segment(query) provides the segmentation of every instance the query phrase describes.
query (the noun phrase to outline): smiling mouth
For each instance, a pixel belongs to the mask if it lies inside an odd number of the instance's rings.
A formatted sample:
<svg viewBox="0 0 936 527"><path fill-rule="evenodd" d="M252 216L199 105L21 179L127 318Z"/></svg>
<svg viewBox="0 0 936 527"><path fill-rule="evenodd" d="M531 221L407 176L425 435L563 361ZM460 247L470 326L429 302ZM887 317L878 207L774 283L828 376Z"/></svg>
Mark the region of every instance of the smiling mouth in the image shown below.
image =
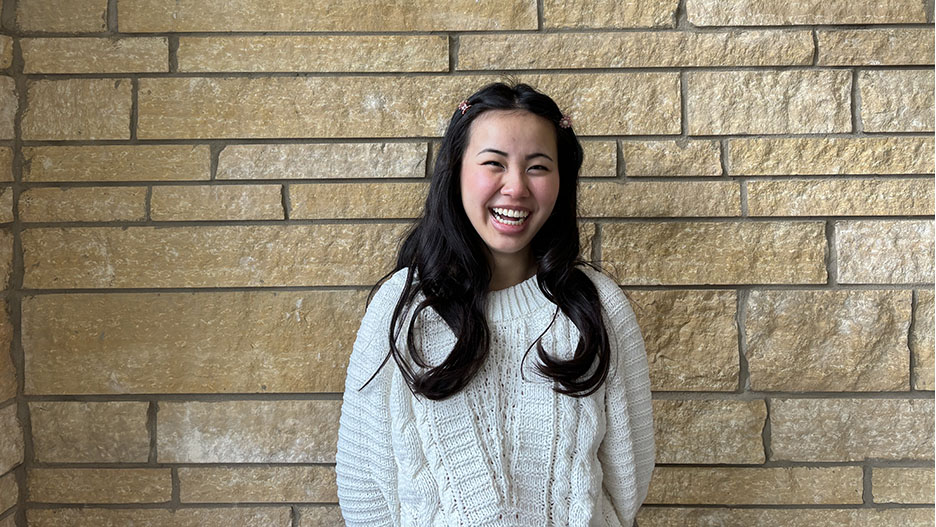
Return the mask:
<svg viewBox="0 0 936 527"><path fill-rule="evenodd" d="M528 211L524 211L511 209L497 208L490 208L489 210L496 221L505 225L516 226L522 225L526 221L530 214Z"/></svg>

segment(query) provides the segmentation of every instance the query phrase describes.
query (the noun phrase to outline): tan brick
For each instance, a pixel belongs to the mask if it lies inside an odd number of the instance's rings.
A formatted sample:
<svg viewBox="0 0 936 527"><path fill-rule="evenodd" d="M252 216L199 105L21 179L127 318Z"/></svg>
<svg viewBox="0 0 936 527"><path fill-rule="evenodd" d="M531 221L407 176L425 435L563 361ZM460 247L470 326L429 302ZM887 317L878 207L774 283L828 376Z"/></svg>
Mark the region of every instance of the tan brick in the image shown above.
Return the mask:
<svg viewBox="0 0 936 527"><path fill-rule="evenodd" d="M16 516L13 514L11 514L0 520L0 527L16 527L15 522Z"/></svg>
<svg viewBox="0 0 936 527"><path fill-rule="evenodd" d="M151 218L155 221L240 220L281 220L285 218L282 200L282 187L278 185L188 185L186 186L154 186L151 198Z"/></svg>
<svg viewBox="0 0 936 527"><path fill-rule="evenodd" d="M915 508L911 509L873 509L867 508L835 509L752 509L668 507L642 507L636 517L641 527L673 527L686 526L709 527L797 527L833 526L840 527L933 527L932 510Z"/></svg>
<svg viewBox="0 0 936 527"><path fill-rule="evenodd" d="M747 338L747 356L751 389L757 391L887 391L908 390L910 386L907 336L910 323L911 291L870 291L866 290L804 291L753 290L748 297L745 323Z"/></svg>
<svg viewBox="0 0 936 527"><path fill-rule="evenodd" d="M722 174L719 143L715 141L679 140L675 141L620 141L624 165L624 174L629 177L652 176L718 176Z"/></svg>
<svg viewBox="0 0 936 527"><path fill-rule="evenodd" d="M150 440L146 425L148 402L50 402L34 402L29 404L35 461L44 463L99 462L147 462Z"/></svg>
<svg viewBox="0 0 936 527"><path fill-rule="evenodd" d="M238 507L236 508L200 508L169 510L161 509L112 509L92 508L28 509L27 514L27 521L30 527L162 527L166 526L179 527L226 527L235 525L239 527L287 527L291 526L290 507Z"/></svg>
<svg viewBox="0 0 936 527"><path fill-rule="evenodd" d="M348 77L198 78L148 78L140 80L138 136L143 139L200 138L268 138L441 136L454 111L454 103L483 85L501 79L491 76L442 76L386 77L353 76ZM534 75L518 77L518 81L531 83L552 96L564 111L577 121L576 132L583 135L661 134L679 133L679 81L676 73L597 73Z"/></svg>
<svg viewBox="0 0 936 527"><path fill-rule="evenodd" d="M0 140L8 140L14 138L14 120L19 104L14 78L6 76L0 76Z"/></svg>
<svg viewBox="0 0 936 527"><path fill-rule="evenodd" d="M847 179L767 180L747 182L748 214L754 216L864 216L934 215L934 192L932 179L873 179L869 178Z"/></svg>
<svg viewBox="0 0 936 527"><path fill-rule="evenodd" d="M656 391L732 391L738 388L739 363L737 325L735 321L737 299L734 291L626 291L633 306L644 341L648 359L652 389Z"/></svg>
<svg viewBox="0 0 936 527"><path fill-rule="evenodd" d="M280 466L276 467L244 467L186 468L179 468L180 498L182 502L231 503L248 502L252 503L273 502L337 502L337 488L334 468L329 466Z"/></svg>
<svg viewBox="0 0 936 527"><path fill-rule="evenodd" d="M661 31L655 32L585 33L542 33L466 35L459 37L458 70L516 69L553 69L559 64L564 68L689 67L698 66L759 66L811 64L814 48L811 34L807 31L740 31L699 33Z"/></svg>
<svg viewBox="0 0 936 527"><path fill-rule="evenodd" d="M817 30L818 65L926 65L933 64L934 46L934 30L930 28L884 28L882 29L845 29Z"/></svg>
<svg viewBox="0 0 936 527"><path fill-rule="evenodd" d="M933 492L934 484L934 471L933 467L917 468L900 468L874 467L871 474L873 502L878 503L913 503L932 504L934 500Z"/></svg>
<svg viewBox="0 0 936 527"><path fill-rule="evenodd" d="M127 79L67 79L63 80L40 80L29 83L27 90L27 107L22 119L22 136L28 140L75 140L130 139L131 82Z"/></svg>
<svg viewBox="0 0 936 527"><path fill-rule="evenodd" d="M919 390L933 390L936 385L934 381L935 370L934 365L934 321L936 321L936 309L934 309L934 289L916 290L917 303L914 313L909 342L911 354L913 388Z"/></svg>
<svg viewBox="0 0 936 527"><path fill-rule="evenodd" d="M13 181L12 168L13 153L11 148L7 147L0 147L0 181Z"/></svg>
<svg viewBox="0 0 936 527"><path fill-rule="evenodd" d="M327 505L329 506L299 507L299 527L331 527L344 524L340 509L337 505Z"/></svg>
<svg viewBox="0 0 936 527"><path fill-rule="evenodd" d="M865 283L886 284L916 282L932 282L934 273L934 225L932 220L855 220L834 222L835 235L835 253L838 259L838 283Z"/></svg>
<svg viewBox="0 0 936 527"><path fill-rule="evenodd" d="M290 0L184 0L168 3L155 3L148 0L118 0L118 26L122 32L198 32L329 31L442 31L537 29L536 1L532 0L495 1L491 0L446 0L442 1L418 0L387 5L378 10L370 1L350 0L318 2L297 2Z"/></svg>
<svg viewBox="0 0 936 527"><path fill-rule="evenodd" d="M696 26L757 25L859 24L898 23L926 22L924 3L912 0L884 0L867 3L857 3L846 0L803 0L796 2L776 2L772 0L687 0L686 11L689 23Z"/></svg>
<svg viewBox="0 0 936 527"><path fill-rule="evenodd" d="M14 221L13 212L13 189L9 186L0 187L0 223L10 223Z"/></svg>
<svg viewBox="0 0 936 527"><path fill-rule="evenodd" d="M225 393L342 391L348 358L367 297L364 291L241 292L44 295L25 297L22 302L22 339L26 362L26 394Z"/></svg>
<svg viewBox="0 0 936 527"><path fill-rule="evenodd" d="M629 181L625 183L615 182L585 182L579 185L579 215L587 217L625 217L740 216L740 187L734 182L642 182Z"/></svg>
<svg viewBox="0 0 936 527"><path fill-rule="evenodd" d="M216 179L318 179L426 177L427 143L326 143L322 144L284 144L234 145L225 147L220 153Z"/></svg>
<svg viewBox="0 0 936 527"><path fill-rule="evenodd" d="M107 30L106 15L108 0L30 0L16 3L16 26L22 31L56 32L101 32Z"/></svg>
<svg viewBox="0 0 936 527"><path fill-rule="evenodd" d="M742 468L681 467L659 466L655 468L645 504L725 504L729 505L834 504L862 504L862 467L849 466L824 467Z"/></svg>
<svg viewBox="0 0 936 527"><path fill-rule="evenodd" d="M108 145L104 146L55 146L23 147L24 160L23 180L27 182L68 182L208 180L210 176L210 156L209 147L205 145Z"/></svg>
<svg viewBox="0 0 936 527"><path fill-rule="evenodd" d="M580 140L584 152L583 164L580 170L579 177L617 177L617 151L616 142L610 141Z"/></svg>
<svg viewBox="0 0 936 527"><path fill-rule="evenodd" d="M0 230L0 289L4 289L8 287L12 265L13 253L13 235L7 228Z"/></svg>
<svg viewBox="0 0 936 527"><path fill-rule="evenodd" d="M33 222L108 221L141 221L145 219L145 201L147 189L143 187L91 187L61 188L42 187L25 189L19 196L19 216L21 221Z"/></svg>
<svg viewBox="0 0 936 527"><path fill-rule="evenodd" d="M730 175L795 175L850 174L866 175L877 174L932 174L934 162L934 142L932 137L868 137L856 138L836 137L832 138L772 138L732 139L728 141L727 166Z"/></svg>
<svg viewBox="0 0 936 527"><path fill-rule="evenodd" d="M566 27L581 28L618 28L641 27L675 27L678 0L652 0L636 2L616 2L612 0L544 0L543 7L544 26L548 28Z"/></svg>
<svg viewBox="0 0 936 527"><path fill-rule="evenodd" d="M13 37L4 35L0 37L0 69L4 69L8 68L12 65L13 51Z"/></svg>
<svg viewBox="0 0 936 527"><path fill-rule="evenodd" d="M687 108L689 133L693 135L739 134L822 133L851 132L850 89L852 72L841 70L792 70L788 71L712 71L688 73Z"/></svg>
<svg viewBox="0 0 936 527"><path fill-rule="evenodd" d="M157 429L158 458L160 462L183 463L334 463L340 405L339 400L278 400L265 401L186 402L182 403L164 402L159 405Z"/></svg>
<svg viewBox="0 0 936 527"><path fill-rule="evenodd" d="M16 473L11 471L0 478L0 514L17 505L19 497L19 488L16 479ZM0 526L4 525L0 522Z"/></svg>
<svg viewBox="0 0 936 527"><path fill-rule="evenodd" d="M864 132L910 132L934 130L934 77L934 71L930 70L878 71L862 71L857 75L861 102L861 118Z"/></svg>
<svg viewBox="0 0 936 527"><path fill-rule="evenodd" d="M595 223L587 222L579 222L579 230L580 254L583 259L590 261L595 260L592 256L595 238L597 231L597 226Z"/></svg>
<svg viewBox="0 0 936 527"><path fill-rule="evenodd" d="M17 410L17 404L11 404L0 410L0 474L5 473L22 463L24 458L24 447L23 432L16 414Z"/></svg>
<svg viewBox="0 0 936 527"><path fill-rule="evenodd" d="M168 72L168 37L136 38L85 38L25 38L21 40L24 63L24 73L69 74L102 73Z"/></svg>
<svg viewBox="0 0 936 527"><path fill-rule="evenodd" d="M933 443L934 407L932 399L774 399L770 404L771 444L771 460L812 461L861 461L869 458L890 459L933 459Z"/></svg>
<svg viewBox="0 0 936 527"><path fill-rule="evenodd" d="M767 416L766 406L763 401L683 400L655 400L653 404L656 444L656 463L677 463L706 464L731 463L740 464L759 464L765 461L764 447L761 435Z"/></svg>
<svg viewBox="0 0 936 527"><path fill-rule="evenodd" d="M172 487L170 469L136 468L132 469L120 468L30 468L28 472L28 489L30 501L52 503L154 503L167 502L171 499Z"/></svg>
<svg viewBox="0 0 936 527"><path fill-rule="evenodd" d="M347 184L296 184L288 186L291 204L290 219L388 218L417 218L422 214L429 183L351 183Z"/></svg>
<svg viewBox="0 0 936 527"><path fill-rule="evenodd" d="M827 277L824 260L826 247L823 222L642 222L603 225L602 257L615 271L625 285L697 284L739 284L826 283Z"/></svg>
<svg viewBox="0 0 936 527"><path fill-rule="evenodd" d="M179 71L188 72L306 72L432 72L449 71L448 38L442 35L394 35L360 36L338 35L334 36L248 36L226 37L181 37L178 52Z"/></svg>

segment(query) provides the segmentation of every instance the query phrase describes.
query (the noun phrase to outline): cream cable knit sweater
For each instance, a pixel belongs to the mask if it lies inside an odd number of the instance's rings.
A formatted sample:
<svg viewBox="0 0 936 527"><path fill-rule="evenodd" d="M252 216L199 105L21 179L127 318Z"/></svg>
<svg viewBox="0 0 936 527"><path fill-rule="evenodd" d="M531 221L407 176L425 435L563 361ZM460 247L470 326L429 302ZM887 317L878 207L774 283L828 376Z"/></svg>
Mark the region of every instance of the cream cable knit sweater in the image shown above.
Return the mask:
<svg viewBox="0 0 936 527"><path fill-rule="evenodd" d="M574 398L553 392L552 383L535 373L536 350L530 350L520 375L520 361L526 349L549 324L556 306L540 293L535 276L510 288L489 293L485 310L491 332L490 353L482 369L463 391L439 402L413 397L392 358L364 390L358 390L382 362L389 348L387 338L391 314L404 284L405 270L395 273L375 294L365 314L350 359L340 421L336 471L340 504L347 526L511 526L629 527L647 492L654 461L654 447L649 380L643 340L627 298L609 277L589 269L584 269L598 289L613 352L608 380L590 397ZM425 310L416 328L417 343L431 364L438 364L452 347L455 336L436 313ZM561 314L541 342L548 352L570 357L578 337L577 327Z"/></svg>

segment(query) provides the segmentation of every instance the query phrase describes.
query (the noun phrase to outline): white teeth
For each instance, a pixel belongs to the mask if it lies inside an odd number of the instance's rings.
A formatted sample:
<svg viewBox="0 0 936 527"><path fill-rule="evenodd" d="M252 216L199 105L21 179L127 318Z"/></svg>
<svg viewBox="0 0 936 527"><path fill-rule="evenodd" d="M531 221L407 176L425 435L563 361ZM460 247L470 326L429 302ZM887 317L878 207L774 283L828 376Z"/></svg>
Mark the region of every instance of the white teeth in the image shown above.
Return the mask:
<svg viewBox="0 0 936 527"><path fill-rule="evenodd" d="M497 208L495 206L492 210L501 215L513 218L517 218L522 219L526 218L529 214L529 212L525 211L511 209Z"/></svg>

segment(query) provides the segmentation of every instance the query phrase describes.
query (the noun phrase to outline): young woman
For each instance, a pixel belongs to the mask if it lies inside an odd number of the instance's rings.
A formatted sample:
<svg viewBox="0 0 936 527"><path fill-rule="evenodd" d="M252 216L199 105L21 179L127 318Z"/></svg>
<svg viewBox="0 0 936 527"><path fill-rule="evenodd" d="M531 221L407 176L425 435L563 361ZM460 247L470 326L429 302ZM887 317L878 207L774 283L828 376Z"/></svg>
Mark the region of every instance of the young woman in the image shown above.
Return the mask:
<svg viewBox="0 0 936 527"><path fill-rule="evenodd" d="M630 526L645 496L655 459L648 373L643 341L631 307L615 281L579 260L579 238L576 220L576 186L583 152L570 124L552 99L523 84L511 87L500 83L487 86L464 101L453 114L438 154L423 215L402 244L396 267L370 300L350 358L340 422L336 471L340 504L347 526Z"/></svg>

